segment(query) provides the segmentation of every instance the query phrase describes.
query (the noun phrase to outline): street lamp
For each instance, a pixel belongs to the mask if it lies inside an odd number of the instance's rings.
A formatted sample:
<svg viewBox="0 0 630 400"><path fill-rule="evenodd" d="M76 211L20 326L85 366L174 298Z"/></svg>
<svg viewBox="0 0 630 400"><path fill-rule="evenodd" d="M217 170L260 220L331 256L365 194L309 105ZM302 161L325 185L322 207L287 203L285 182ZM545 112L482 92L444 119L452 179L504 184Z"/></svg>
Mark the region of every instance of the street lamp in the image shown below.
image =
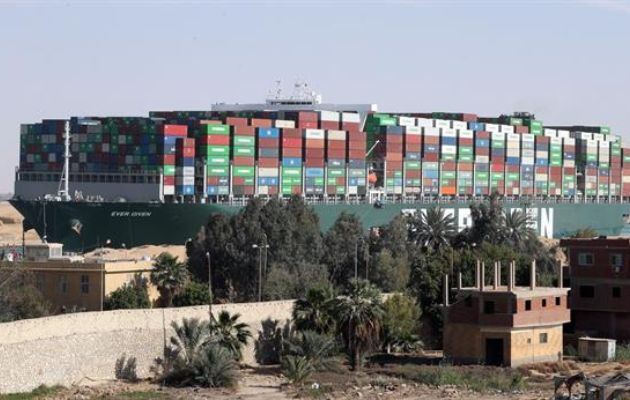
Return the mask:
<svg viewBox="0 0 630 400"><path fill-rule="evenodd" d="M262 300L262 249L264 248L266 252L269 247L269 245L265 243L266 244L253 244L251 248L258 249L259 267L258 288L258 301L261 302Z"/></svg>
<svg viewBox="0 0 630 400"><path fill-rule="evenodd" d="M207 252L206 253L207 264L208 270L208 284L209 302L208 307L209 305L209 316L211 323L212 321L212 303L213 299L212 298L213 294L212 291L211 270L211 256L209 251Z"/></svg>

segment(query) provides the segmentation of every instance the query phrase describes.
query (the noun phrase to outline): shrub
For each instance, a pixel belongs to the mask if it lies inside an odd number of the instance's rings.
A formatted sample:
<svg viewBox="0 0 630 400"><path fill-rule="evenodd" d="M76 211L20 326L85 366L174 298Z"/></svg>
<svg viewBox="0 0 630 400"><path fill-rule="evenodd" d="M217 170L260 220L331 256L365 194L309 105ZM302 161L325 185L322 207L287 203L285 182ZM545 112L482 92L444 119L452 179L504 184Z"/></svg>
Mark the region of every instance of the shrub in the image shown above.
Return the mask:
<svg viewBox="0 0 630 400"><path fill-rule="evenodd" d="M308 379L315 370L312 364L312 361L303 356L293 356L289 355L282 358L282 372L289 381L294 384L302 384Z"/></svg>
<svg viewBox="0 0 630 400"><path fill-rule="evenodd" d="M204 387L232 387L236 386L238 379L238 366L235 361L231 352L215 343L211 343L203 348L199 355L195 357L192 367L196 383Z"/></svg>
<svg viewBox="0 0 630 400"><path fill-rule="evenodd" d="M626 363L626 362L630 362L630 343L625 343L627 344L621 344L616 346L616 352L615 357L616 361Z"/></svg>
<svg viewBox="0 0 630 400"><path fill-rule="evenodd" d="M138 274L131 283L127 283L110 293L106 298L104 302L104 310L129 309L135 309L150 308L150 298L149 300L147 281L143 277Z"/></svg>
<svg viewBox="0 0 630 400"><path fill-rule="evenodd" d="M258 331L258 338L254 341L255 358L257 363L262 365L279 364L283 350L284 341L290 337L291 333L291 323L287 320L283 326L280 325L280 321L269 318L261 322L262 330Z"/></svg>
<svg viewBox="0 0 630 400"><path fill-rule="evenodd" d="M115 366L115 375L116 379L129 381L134 382L138 381L137 370L137 359L134 357L126 358L126 355L123 354L120 358L117 359Z"/></svg>
<svg viewBox="0 0 630 400"><path fill-rule="evenodd" d="M210 295L208 285L206 284L194 281L190 281L182 288L181 292L175 295L173 299L173 305L176 307L180 307L200 305L206 305L210 303L211 296Z"/></svg>
<svg viewBox="0 0 630 400"><path fill-rule="evenodd" d="M398 352L409 352L418 350L422 348L422 343L418 335L420 325L421 309L410 296L399 294L395 294L388 299L384 304L385 314L383 322L384 326L385 341L385 345L389 352L392 348Z"/></svg>
<svg viewBox="0 0 630 400"><path fill-rule="evenodd" d="M319 371L334 371L339 369L339 365L338 361L335 357L338 353L338 347L334 338L328 335L322 334L312 331L305 331L294 334L290 339L285 341L284 350L285 356L289 356L304 357L309 360L314 370Z"/></svg>

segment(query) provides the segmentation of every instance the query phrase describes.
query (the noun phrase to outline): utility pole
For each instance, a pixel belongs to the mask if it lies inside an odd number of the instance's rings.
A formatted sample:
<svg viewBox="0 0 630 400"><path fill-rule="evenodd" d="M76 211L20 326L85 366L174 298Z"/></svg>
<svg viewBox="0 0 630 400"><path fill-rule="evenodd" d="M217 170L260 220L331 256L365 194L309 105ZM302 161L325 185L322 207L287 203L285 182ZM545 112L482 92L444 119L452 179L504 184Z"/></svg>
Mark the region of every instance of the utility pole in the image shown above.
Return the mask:
<svg viewBox="0 0 630 400"><path fill-rule="evenodd" d="M259 263L258 272L258 302L262 302L262 250L264 247L266 253L269 246L266 242L266 235L265 238L265 243L263 244L253 244L251 248L258 249L258 265Z"/></svg>

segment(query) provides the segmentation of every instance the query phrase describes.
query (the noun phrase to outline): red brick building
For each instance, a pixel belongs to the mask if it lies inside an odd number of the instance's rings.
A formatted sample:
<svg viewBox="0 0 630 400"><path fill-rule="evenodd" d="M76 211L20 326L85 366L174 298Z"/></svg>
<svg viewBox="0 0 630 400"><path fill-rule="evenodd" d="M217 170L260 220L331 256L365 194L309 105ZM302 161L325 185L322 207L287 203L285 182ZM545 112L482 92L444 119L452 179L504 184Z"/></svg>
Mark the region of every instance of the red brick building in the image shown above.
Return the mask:
<svg viewBox="0 0 630 400"><path fill-rule="evenodd" d="M569 272L571 288L570 303L572 324L575 332L592 336L616 339L620 341L630 341L630 238L606 238L602 237L590 239L563 239L560 244L566 251L568 256Z"/></svg>
<svg viewBox="0 0 630 400"><path fill-rule="evenodd" d="M500 266L494 265L494 278L491 285L485 285L485 275L483 266L477 266L475 287L462 288L460 276L455 301L451 305L445 298L444 354L447 359L463 363L481 363L514 367L522 364L551 361L556 361L562 357L563 341L563 324L569 321L569 311L567 307L567 289L550 287L536 287L535 266L530 271L531 286L527 287L515 287L514 265L509 265L507 286L500 285Z"/></svg>

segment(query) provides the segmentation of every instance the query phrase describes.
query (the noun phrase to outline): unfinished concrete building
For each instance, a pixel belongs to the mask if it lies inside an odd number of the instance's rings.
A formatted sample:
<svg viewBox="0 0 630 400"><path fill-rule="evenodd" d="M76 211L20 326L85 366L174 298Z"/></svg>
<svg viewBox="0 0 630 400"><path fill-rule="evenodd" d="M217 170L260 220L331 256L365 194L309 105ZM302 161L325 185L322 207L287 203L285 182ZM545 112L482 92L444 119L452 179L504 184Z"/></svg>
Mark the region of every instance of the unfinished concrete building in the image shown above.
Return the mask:
<svg viewBox="0 0 630 400"><path fill-rule="evenodd" d="M551 361L556 361L562 357L563 341L563 324L569 321L570 315L567 303L568 290L561 287L536 287L536 265L532 263L530 274L530 287L515 287L515 263L509 263L507 274L507 285L501 285L501 263L495 263L493 267L493 278L491 286L485 283L485 265L477 263L475 286L466 288L461 286L461 273L458 277L455 300L451 305L445 295L444 348L444 357L458 363L479 363L514 367L522 364ZM448 277L445 277L445 285L448 289Z"/></svg>

